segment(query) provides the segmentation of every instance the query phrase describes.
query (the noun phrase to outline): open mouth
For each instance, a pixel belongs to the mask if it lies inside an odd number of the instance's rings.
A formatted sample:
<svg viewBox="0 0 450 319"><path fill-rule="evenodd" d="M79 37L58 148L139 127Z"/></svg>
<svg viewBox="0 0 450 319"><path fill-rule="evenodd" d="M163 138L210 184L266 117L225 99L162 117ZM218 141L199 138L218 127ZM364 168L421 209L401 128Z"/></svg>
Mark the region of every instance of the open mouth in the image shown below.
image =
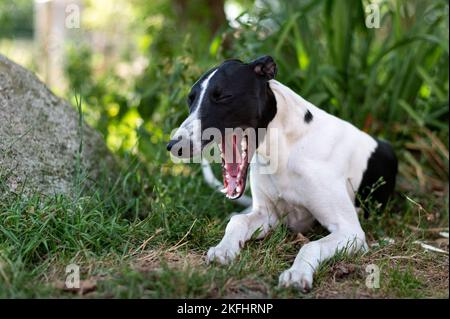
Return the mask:
<svg viewBox="0 0 450 319"><path fill-rule="evenodd" d="M222 165L224 188L220 191L225 194L228 199L237 199L245 192L246 180L249 163L251 159L248 144L248 140L247 136L243 136L240 138L235 135L223 138L221 144L219 144L222 160Z"/></svg>

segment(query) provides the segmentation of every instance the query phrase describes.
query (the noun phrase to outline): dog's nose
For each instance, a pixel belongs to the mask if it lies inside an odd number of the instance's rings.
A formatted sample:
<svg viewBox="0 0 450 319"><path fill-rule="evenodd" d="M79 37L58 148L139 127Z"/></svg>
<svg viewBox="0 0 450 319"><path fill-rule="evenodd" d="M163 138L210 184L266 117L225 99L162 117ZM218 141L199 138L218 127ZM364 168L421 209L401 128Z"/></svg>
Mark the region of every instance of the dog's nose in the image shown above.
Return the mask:
<svg viewBox="0 0 450 319"><path fill-rule="evenodd" d="M189 158L193 153L193 144L191 140L186 140L182 138L182 136L177 137L179 138L174 138L170 140L166 146L166 149L174 156L181 158Z"/></svg>
<svg viewBox="0 0 450 319"><path fill-rule="evenodd" d="M179 140L170 140L167 145L166 147L167 151L169 151L170 152L175 143L179 142L177 141Z"/></svg>

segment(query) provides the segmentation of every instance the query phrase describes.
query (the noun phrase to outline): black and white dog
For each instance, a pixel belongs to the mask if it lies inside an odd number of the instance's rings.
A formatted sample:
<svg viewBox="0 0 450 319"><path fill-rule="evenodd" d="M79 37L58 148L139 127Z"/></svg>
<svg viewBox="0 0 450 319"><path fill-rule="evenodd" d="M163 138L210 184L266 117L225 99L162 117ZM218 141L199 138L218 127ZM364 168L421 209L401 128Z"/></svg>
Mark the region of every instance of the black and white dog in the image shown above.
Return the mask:
<svg viewBox="0 0 450 319"><path fill-rule="evenodd" d="M262 238L279 223L284 223L295 232L306 232L316 220L330 232L326 237L306 244L301 248L291 268L283 272L279 278L280 286L293 286L305 291L311 290L314 272L320 264L340 251L348 254L367 249L365 234L359 222L357 197L363 199L369 195L381 205L385 205L394 188L397 171L397 159L389 143L375 139L352 125L329 114L310 103L282 84L274 80L277 70L274 60L268 55L249 63L244 63L238 60L229 60L205 73L192 87L188 100L190 114L173 136L167 147L175 157L191 157L200 154L205 146L215 140L219 142L224 174L224 192L228 198L236 199L241 196L245 189L248 167L251 162L250 181L253 203L250 213L234 215L227 225L224 237L217 246L210 248L207 254L207 260L228 263L236 257L246 241L257 231L257 238ZM275 169L263 171L272 162L276 162ZM228 128L240 129L240 133L227 133ZM205 134L211 128L220 132L219 140L212 131ZM249 139L251 130L256 133ZM278 134L269 134L272 129ZM371 188L378 182L377 188Z"/></svg>

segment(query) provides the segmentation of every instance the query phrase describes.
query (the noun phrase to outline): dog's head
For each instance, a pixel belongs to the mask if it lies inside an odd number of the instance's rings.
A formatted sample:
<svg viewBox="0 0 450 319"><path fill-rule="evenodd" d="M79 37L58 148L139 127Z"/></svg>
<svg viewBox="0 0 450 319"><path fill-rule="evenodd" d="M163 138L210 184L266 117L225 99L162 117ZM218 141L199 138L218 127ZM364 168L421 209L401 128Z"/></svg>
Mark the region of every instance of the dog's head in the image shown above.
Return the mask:
<svg viewBox="0 0 450 319"><path fill-rule="evenodd" d="M188 96L189 115L176 132L167 146L168 150L176 157L187 158L200 154L204 147L213 141L218 143L222 158L224 181L224 193L231 199L240 197L244 193L248 166L262 136L258 135L259 129L266 128L275 115L276 111L276 100L267 82L275 77L277 68L273 58L269 56L265 56L249 63L244 63L238 60L228 60L205 73L193 86Z"/></svg>

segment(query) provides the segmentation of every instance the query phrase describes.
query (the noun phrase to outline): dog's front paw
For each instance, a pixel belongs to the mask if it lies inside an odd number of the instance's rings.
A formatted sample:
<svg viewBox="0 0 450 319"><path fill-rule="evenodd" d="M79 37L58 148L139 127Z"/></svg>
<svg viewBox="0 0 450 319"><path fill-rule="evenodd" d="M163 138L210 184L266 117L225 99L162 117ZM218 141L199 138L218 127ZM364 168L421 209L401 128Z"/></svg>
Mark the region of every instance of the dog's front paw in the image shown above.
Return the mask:
<svg viewBox="0 0 450 319"><path fill-rule="evenodd" d="M208 250L207 257L207 262L210 263L215 261L223 265L229 264L230 262L234 260L238 253L238 250L232 249L233 248L217 245L219 246L212 247Z"/></svg>
<svg viewBox="0 0 450 319"><path fill-rule="evenodd" d="M293 287L305 293L310 291L312 287L313 279L313 273L311 272L303 271L291 268L282 273L279 278L279 287Z"/></svg>

